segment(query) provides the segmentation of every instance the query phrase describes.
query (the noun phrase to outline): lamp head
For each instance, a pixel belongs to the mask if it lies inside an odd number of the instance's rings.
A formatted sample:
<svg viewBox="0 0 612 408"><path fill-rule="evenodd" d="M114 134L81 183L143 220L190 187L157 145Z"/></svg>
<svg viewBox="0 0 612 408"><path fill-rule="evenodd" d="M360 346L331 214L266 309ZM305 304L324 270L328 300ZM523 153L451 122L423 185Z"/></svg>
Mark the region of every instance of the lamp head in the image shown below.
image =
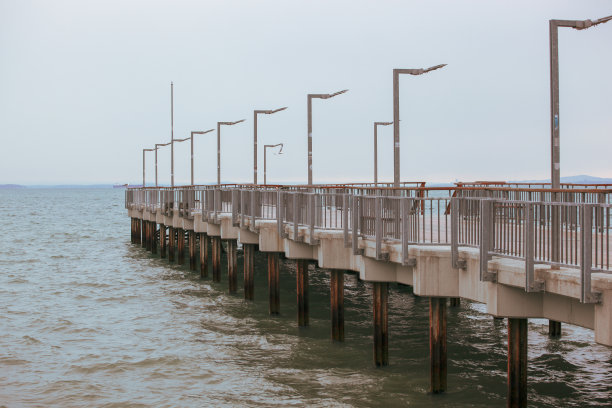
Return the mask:
<svg viewBox="0 0 612 408"><path fill-rule="evenodd" d="M322 98L323 99L328 99L345 93L348 92L348 89L344 89L346 90L339 91L331 94L329 94Z"/></svg>
<svg viewBox="0 0 612 408"><path fill-rule="evenodd" d="M582 21L578 21L575 27L572 28L579 30L583 30L599 24L602 24L612 20L612 16L608 16L594 21L591 21L590 19Z"/></svg>
<svg viewBox="0 0 612 408"><path fill-rule="evenodd" d="M273 114L287 109L287 107L283 107L275 110L270 110L264 112L267 114Z"/></svg>

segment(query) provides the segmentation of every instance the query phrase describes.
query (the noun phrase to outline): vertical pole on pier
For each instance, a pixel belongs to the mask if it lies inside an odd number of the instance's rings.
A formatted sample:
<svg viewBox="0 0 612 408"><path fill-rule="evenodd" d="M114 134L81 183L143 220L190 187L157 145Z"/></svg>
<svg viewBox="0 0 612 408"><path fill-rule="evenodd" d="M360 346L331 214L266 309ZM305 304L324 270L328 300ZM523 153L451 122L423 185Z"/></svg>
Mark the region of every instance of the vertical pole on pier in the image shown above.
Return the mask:
<svg viewBox="0 0 612 408"><path fill-rule="evenodd" d="M177 243L178 255L177 253L178 260L178 264L180 265L184 264L185 252L185 232L182 228L178 228L180 229L177 229L177 237L178 241Z"/></svg>
<svg viewBox="0 0 612 408"><path fill-rule="evenodd" d="M156 221L152 221L151 224L152 231L151 238L151 253L156 255L157 251L157 240L156 236L157 232L157 226Z"/></svg>
<svg viewBox="0 0 612 408"><path fill-rule="evenodd" d="M160 244L160 254L161 258L165 258L166 256L166 228L164 224L160 224L159 230L160 232L160 236L159 240Z"/></svg>
<svg viewBox="0 0 612 408"><path fill-rule="evenodd" d="M373 303L374 325L374 362L377 367L388 365L388 283L384 282L373 282Z"/></svg>
<svg viewBox="0 0 612 408"><path fill-rule="evenodd" d="M209 239L208 235L204 233L200 233L200 277L205 279L208 275L208 259L209 255L208 251L209 243Z"/></svg>
<svg viewBox="0 0 612 408"><path fill-rule="evenodd" d="M244 298L247 300L254 300L254 266L255 244L243 244L244 252Z"/></svg>
<svg viewBox="0 0 612 408"><path fill-rule="evenodd" d="M267 254L268 258L268 278L269 300L269 313L272 315L278 315L280 311L280 274L279 253L275 252L270 252Z"/></svg>
<svg viewBox="0 0 612 408"><path fill-rule="evenodd" d="M302 259L297 259L296 264L297 297L298 313L298 327L304 327L309 326L309 272L308 270L309 264L308 260Z"/></svg>
<svg viewBox="0 0 612 408"><path fill-rule="evenodd" d="M561 335L561 322L553 320L549 320L549 337L553 337L553 338L562 336Z"/></svg>
<svg viewBox="0 0 612 408"><path fill-rule="evenodd" d="M450 307L459 307L461 302L460 298L458 297L451 297L450 300Z"/></svg>
<svg viewBox="0 0 612 408"><path fill-rule="evenodd" d="M527 318L508 318L508 385L507 408L518 408L527 406Z"/></svg>
<svg viewBox="0 0 612 408"><path fill-rule="evenodd" d="M440 393L446 391L447 383L447 363L446 328L447 324L446 305L446 298L429 297L429 322L430 370L430 393Z"/></svg>
<svg viewBox="0 0 612 408"><path fill-rule="evenodd" d="M394 134L393 138L394 148L394 186L399 188L400 180L400 154L399 150L400 144L400 120L399 116L400 112L399 107L399 70L393 69L393 118Z"/></svg>
<svg viewBox="0 0 612 408"><path fill-rule="evenodd" d="M175 231L174 227L169 227L169 231L168 232L169 236L168 243L168 258L169 262L174 262L175 258Z"/></svg>
<svg viewBox="0 0 612 408"><path fill-rule="evenodd" d="M331 270L330 277L331 318L332 328L332 341L344 341L344 271L340 270Z"/></svg>
<svg viewBox="0 0 612 408"><path fill-rule="evenodd" d="M196 234L195 232L190 230L188 234L189 258L190 270L195 271L196 269Z"/></svg>
<svg viewBox="0 0 612 408"><path fill-rule="evenodd" d="M227 260L229 289L229 293L232 294L237 292L237 241L233 239L227 240Z"/></svg>
<svg viewBox="0 0 612 408"><path fill-rule="evenodd" d="M220 236L212 236L212 258L213 280L215 282L220 282L221 278L220 279L221 273L221 240Z"/></svg>

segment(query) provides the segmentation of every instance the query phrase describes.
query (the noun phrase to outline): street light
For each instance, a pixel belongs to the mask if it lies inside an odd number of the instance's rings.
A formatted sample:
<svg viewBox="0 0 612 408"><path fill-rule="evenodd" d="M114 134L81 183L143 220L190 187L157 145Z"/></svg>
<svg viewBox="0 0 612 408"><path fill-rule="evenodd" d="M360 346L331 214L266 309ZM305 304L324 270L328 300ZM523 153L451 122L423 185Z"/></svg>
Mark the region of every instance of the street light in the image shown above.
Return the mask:
<svg viewBox="0 0 612 408"><path fill-rule="evenodd" d="M202 131L192 131L190 136L191 150L191 185L194 185L194 154L193 135L196 134L205 134L214 131L214 129L208 129L210 130Z"/></svg>
<svg viewBox="0 0 612 408"><path fill-rule="evenodd" d="M173 82L171 82L171 143L170 141L171 147L171 187L174 187L174 142L175 140L173 136Z"/></svg>
<svg viewBox="0 0 612 408"><path fill-rule="evenodd" d="M348 91L347 89L341 91L330 94L308 94L307 97L308 128L308 185L312 185L312 98L324 99L328 99L333 97L344 93Z"/></svg>
<svg viewBox="0 0 612 408"><path fill-rule="evenodd" d="M220 165L220 129L221 125L225 125L229 126L237 124L245 121L245 119L243 119L238 121L232 122L217 122L217 184L220 185L221 176Z"/></svg>
<svg viewBox="0 0 612 408"><path fill-rule="evenodd" d="M282 155L283 143L278 143L280 144L270 145L264 145L264 185L267 185L267 180L266 176L267 172L267 162L266 158L267 148L272 148L280 146L280 150L278 152L279 156L281 153Z"/></svg>
<svg viewBox="0 0 612 408"><path fill-rule="evenodd" d="M158 160L158 156L157 152L158 148L162 146L166 146L170 144L170 142L163 144L155 144L155 186L158 187L158 164L157 166Z"/></svg>
<svg viewBox="0 0 612 408"><path fill-rule="evenodd" d="M400 123L399 112L399 74L407 74L415 76L421 75L438 69L447 65L445 64L441 64L425 69L393 69L393 109L394 141L394 186L399 188L400 178L400 157L399 148L400 142L399 135L400 131L399 127Z"/></svg>
<svg viewBox="0 0 612 408"><path fill-rule="evenodd" d="M551 111L551 187L557 190L560 186L560 141L559 118L559 73L558 50L558 27L570 27L578 30L582 30L612 20L612 16L608 16L594 21L588 20L549 20L550 65Z"/></svg>
<svg viewBox="0 0 612 408"><path fill-rule="evenodd" d="M386 126L393 124L393 122L374 122L374 183L377 184L378 182L378 178L377 171L378 167L377 162L377 128L379 125Z"/></svg>
<svg viewBox="0 0 612 408"><path fill-rule="evenodd" d="M154 149L143 149L143 157L142 161L143 165L143 187L146 187L145 180L145 152L150 151L154 151Z"/></svg>
<svg viewBox="0 0 612 408"><path fill-rule="evenodd" d="M257 114L273 114L280 111L287 109L287 106L279 109L273 110L255 110L254 113L254 184L257 184L257 160L258 156L257 141Z"/></svg>

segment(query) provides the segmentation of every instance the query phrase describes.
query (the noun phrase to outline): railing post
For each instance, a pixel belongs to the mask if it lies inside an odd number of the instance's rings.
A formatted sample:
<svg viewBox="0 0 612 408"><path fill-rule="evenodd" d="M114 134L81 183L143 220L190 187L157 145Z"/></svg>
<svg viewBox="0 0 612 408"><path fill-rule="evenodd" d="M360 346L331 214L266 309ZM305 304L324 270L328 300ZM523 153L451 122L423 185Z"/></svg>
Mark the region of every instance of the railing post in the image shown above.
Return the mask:
<svg viewBox="0 0 612 408"><path fill-rule="evenodd" d="M533 292L542 291L544 288L544 282L538 281L535 280L534 271L534 235L535 231L534 226L534 209L532 203L525 203L525 217L523 229L524 231L524 245L525 267L525 279L526 277L525 288L526 292Z"/></svg>
<svg viewBox="0 0 612 408"><path fill-rule="evenodd" d="M458 233L459 227L459 202L457 197L451 197L450 214L451 212L451 258L452 268L459 269L459 255L458 251L459 243Z"/></svg>
<svg viewBox="0 0 612 408"><path fill-rule="evenodd" d="M399 199L400 201L400 214L399 214L401 229L401 236L402 258L402 264L405 265L408 263L408 221L407 206L406 204L407 198L404 197Z"/></svg>
<svg viewBox="0 0 612 408"><path fill-rule="evenodd" d="M496 282L496 274L493 273L489 273L488 268L489 253L492 246L492 237L491 231L494 231L495 226L494 223L493 209L494 201L489 199L482 199L480 202L480 281L489 281Z"/></svg>
<svg viewBox="0 0 612 408"><path fill-rule="evenodd" d="M348 249L351 245L349 240L348 219L348 206L349 198L348 194L343 194L343 212L342 217L343 229L344 247Z"/></svg>
<svg viewBox="0 0 612 408"><path fill-rule="evenodd" d="M375 232L376 254L376 259L381 261L382 257L382 230L381 209L381 205L382 197L375 197Z"/></svg>
<svg viewBox="0 0 612 408"><path fill-rule="evenodd" d="M298 219L298 202L300 194L301 193L295 192L293 195L293 240L297 242L298 240L298 224L299 226Z"/></svg>
<svg viewBox="0 0 612 408"><path fill-rule="evenodd" d="M318 242L318 240L314 238L314 232L316 221L316 205L317 201L316 198L316 194L307 195L310 204L309 207L310 226L309 224L310 232L310 239L309 243L312 245L316 245Z"/></svg>
<svg viewBox="0 0 612 408"><path fill-rule="evenodd" d="M237 222L239 207L238 209L239 203L238 205L239 201L238 195L239 191L237 190L233 190L231 191L232 195L232 224L233 226L237 226L239 225L238 220Z"/></svg>
<svg viewBox="0 0 612 408"><path fill-rule="evenodd" d="M358 220L359 214L359 210L358 210L360 203L359 204L360 197L356 195L352 196L351 214L352 218L351 227L351 232L353 255L363 255L363 250L359 248L358 243L359 233L358 235L359 230L358 226L359 224Z"/></svg>
<svg viewBox="0 0 612 408"><path fill-rule="evenodd" d="M257 214L255 207L256 199L256 195L260 193L258 190L253 190L249 193L251 194L250 198L251 208L251 222L250 229L251 231L255 231L256 216Z"/></svg>
<svg viewBox="0 0 612 408"><path fill-rule="evenodd" d="M594 206L585 204L582 206L581 223L581 261L580 266L581 288L581 303L599 303L601 300L601 294L592 292L591 287L592 259L592 232L593 212Z"/></svg>
<svg viewBox="0 0 612 408"><path fill-rule="evenodd" d="M279 189L277 192L277 205L276 209L277 223L278 233L280 238L284 238L285 236L283 229L283 218L282 214L283 208L282 195L283 191Z"/></svg>

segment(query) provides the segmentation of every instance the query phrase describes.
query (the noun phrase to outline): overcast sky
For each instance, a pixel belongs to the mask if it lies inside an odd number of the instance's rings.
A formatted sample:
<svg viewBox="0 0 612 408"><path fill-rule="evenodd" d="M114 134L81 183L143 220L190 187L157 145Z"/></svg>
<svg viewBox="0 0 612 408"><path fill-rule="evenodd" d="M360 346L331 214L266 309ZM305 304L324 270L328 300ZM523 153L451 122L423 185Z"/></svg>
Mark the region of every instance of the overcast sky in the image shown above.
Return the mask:
<svg viewBox="0 0 612 408"><path fill-rule="evenodd" d="M259 178L263 181L263 144L285 143L284 155L268 155L268 182L305 182L307 178L307 93L328 93L348 88L348 93L329 100L314 100L313 157L314 182L367 181L373 180L373 121L392 121L392 68L422 68L446 62L447 67L420 77L401 77L401 176L404 181L505 180L549 178L550 166L550 112L548 19L595 19L612 14L612 1L202 1L50 1L0 0L0 183L40 184L142 182L142 150L170 140L170 81L174 81L175 138L189 137L189 131L216 128L216 122L246 119L246 123L222 129L222 180L252 181L253 110L289 106L287 111L259 118ZM561 176L585 174L612 178L612 22L583 31L560 29L560 80ZM198 184L216 181L216 137L214 132L195 139L195 180ZM393 180L392 126L379 130L379 180ZM175 184L189 183L189 146L187 142L175 145ZM170 183L170 149L159 149L159 183ZM147 183L154 183L154 154L147 153Z"/></svg>

